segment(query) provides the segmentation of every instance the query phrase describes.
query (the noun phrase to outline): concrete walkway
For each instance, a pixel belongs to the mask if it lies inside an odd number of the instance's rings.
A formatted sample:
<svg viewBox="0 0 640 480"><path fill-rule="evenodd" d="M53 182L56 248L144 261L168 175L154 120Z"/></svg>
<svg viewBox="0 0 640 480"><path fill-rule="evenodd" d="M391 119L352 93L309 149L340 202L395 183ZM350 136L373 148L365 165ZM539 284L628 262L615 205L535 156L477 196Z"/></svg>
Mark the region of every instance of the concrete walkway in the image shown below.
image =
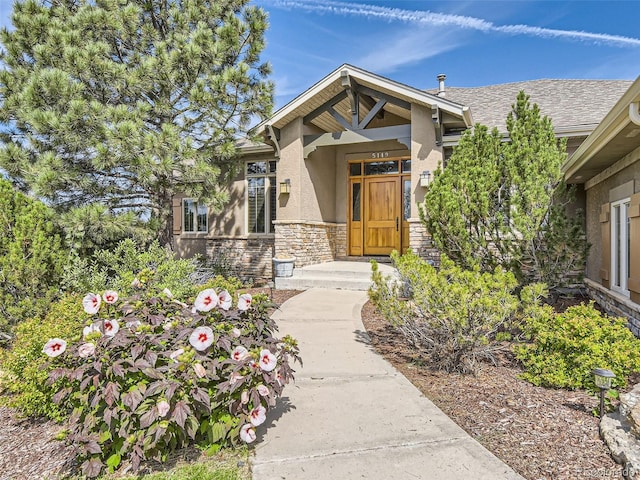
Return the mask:
<svg viewBox="0 0 640 480"><path fill-rule="evenodd" d="M339 290L311 289L285 302L274 316L279 326L279 335L290 334L298 339L304 364L303 369L296 365L296 382L287 386L277 408L269 411L266 433L258 440L252 464L253 480L349 480L353 479L390 480L514 480L522 478L473 439L444 414L389 363L373 351L361 321L360 311L367 299L366 292Z"/></svg>

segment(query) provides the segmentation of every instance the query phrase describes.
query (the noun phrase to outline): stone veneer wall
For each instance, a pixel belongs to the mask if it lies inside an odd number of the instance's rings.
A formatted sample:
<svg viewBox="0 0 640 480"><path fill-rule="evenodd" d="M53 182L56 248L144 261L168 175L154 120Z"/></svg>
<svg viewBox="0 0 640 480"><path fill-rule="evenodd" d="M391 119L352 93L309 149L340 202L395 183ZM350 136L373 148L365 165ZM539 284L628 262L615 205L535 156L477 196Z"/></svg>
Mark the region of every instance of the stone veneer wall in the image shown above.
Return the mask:
<svg viewBox="0 0 640 480"><path fill-rule="evenodd" d="M410 236L409 246L413 252L417 254L422 258L433 263L434 265L438 266L440 262L440 253L433 244L431 236L422 222L418 220L409 220L409 238Z"/></svg>
<svg viewBox="0 0 640 480"><path fill-rule="evenodd" d="M601 285L589 279L584 280L588 295L592 298L609 314L613 316L627 318L629 329L638 337L640 337L640 305L636 304L629 299L617 293L607 289Z"/></svg>
<svg viewBox="0 0 640 480"><path fill-rule="evenodd" d="M347 224L345 223L335 224L335 253L334 258L343 258L347 257L348 253L347 234Z"/></svg>
<svg viewBox="0 0 640 480"><path fill-rule="evenodd" d="M346 226L333 223L317 222L301 222L275 221L276 236L275 245L275 256L279 258L296 257L295 267L299 267L332 261L336 258L336 250L346 251ZM340 245L336 246L338 241Z"/></svg>
<svg viewBox="0 0 640 480"><path fill-rule="evenodd" d="M275 238L270 236L251 238L216 238L207 240L207 259L209 263L218 264L229 262L232 274L243 280L257 283L261 281L269 281L272 277L272 259L274 255Z"/></svg>

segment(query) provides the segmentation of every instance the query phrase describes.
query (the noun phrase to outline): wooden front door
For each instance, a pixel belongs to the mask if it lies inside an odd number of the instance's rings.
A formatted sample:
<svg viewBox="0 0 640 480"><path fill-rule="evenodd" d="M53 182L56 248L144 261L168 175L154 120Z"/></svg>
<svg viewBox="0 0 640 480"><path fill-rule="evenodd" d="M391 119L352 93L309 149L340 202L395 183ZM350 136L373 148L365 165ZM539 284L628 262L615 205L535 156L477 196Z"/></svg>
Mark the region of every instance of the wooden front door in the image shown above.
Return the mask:
<svg viewBox="0 0 640 480"><path fill-rule="evenodd" d="M394 250L401 251L401 179L399 175L389 176L364 178L364 236L364 255L388 255Z"/></svg>

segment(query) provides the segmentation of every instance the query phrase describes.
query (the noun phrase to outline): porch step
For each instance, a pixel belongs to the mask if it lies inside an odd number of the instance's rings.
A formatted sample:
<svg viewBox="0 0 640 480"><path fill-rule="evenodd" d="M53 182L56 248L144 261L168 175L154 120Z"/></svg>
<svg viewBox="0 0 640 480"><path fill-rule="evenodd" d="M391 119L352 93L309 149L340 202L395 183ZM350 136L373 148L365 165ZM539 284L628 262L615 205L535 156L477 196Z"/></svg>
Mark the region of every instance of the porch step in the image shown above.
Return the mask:
<svg viewBox="0 0 640 480"><path fill-rule="evenodd" d="M276 289L285 289L304 290L312 288L326 288L365 291L371 286L371 264L363 262L335 261L293 269L292 277L275 277L275 285ZM385 264L379 264L380 269L384 275L392 275L396 272L392 266Z"/></svg>

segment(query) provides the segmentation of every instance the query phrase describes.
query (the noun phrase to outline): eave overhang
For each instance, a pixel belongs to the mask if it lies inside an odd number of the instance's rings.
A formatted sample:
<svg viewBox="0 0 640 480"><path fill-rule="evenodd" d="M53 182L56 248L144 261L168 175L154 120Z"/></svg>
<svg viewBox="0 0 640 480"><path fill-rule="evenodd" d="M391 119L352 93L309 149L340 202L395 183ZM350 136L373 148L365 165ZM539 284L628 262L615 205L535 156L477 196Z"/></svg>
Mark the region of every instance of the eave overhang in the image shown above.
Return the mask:
<svg viewBox="0 0 640 480"><path fill-rule="evenodd" d="M640 126L633 122L634 113L640 104L640 78L639 76L600 123L563 165L566 180L570 183L584 183L615 163L629 153L640 146Z"/></svg>
<svg viewBox="0 0 640 480"><path fill-rule="evenodd" d="M257 133L267 133L270 127L280 129L298 117L305 117L320 105L316 99L333 97L343 91L342 78L348 76L354 80L360 85L412 104L416 104L431 108L436 107L441 111L460 118L466 127L472 127L473 119L469 108L446 99L372 73L351 65L344 64L319 81L279 110L270 118L260 123L257 127Z"/></svg>

